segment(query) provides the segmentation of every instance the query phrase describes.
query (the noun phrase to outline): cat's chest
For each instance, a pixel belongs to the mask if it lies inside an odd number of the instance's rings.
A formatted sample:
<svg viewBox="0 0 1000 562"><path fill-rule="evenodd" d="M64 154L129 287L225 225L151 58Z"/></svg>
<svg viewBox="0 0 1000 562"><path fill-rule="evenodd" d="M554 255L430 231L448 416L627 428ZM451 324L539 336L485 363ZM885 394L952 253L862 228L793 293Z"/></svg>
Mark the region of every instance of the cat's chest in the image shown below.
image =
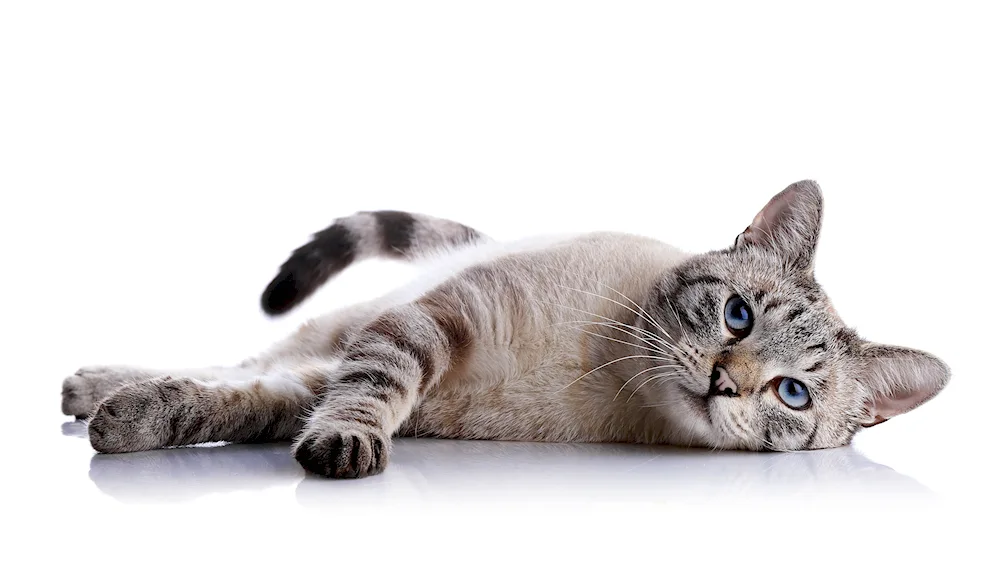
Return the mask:
<svg viewBox="0 0 1000 562"><path fill-rule="evenodd" d="M518 337L478 341L463 363L444 376L439 384L424 397L414 420L419 419L424 431L451 438L534 440L549 441L650 441L648 427L634 415L637 410L624 407L624 400L612 401L615 390L621 386L616 371L599 367L614 357L595 354L592 335L573 327L589 326L589 321L581 321L582 315L555 315L549 314L515 330Z"/></svg>

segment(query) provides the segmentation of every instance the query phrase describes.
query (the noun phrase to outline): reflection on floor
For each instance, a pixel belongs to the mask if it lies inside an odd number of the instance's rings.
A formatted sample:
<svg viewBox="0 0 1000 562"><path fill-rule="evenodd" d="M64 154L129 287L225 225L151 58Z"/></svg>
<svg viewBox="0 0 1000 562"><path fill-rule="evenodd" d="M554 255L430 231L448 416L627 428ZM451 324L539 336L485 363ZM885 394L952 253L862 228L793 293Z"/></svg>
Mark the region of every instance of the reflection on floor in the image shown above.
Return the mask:
<svg viewBox="0 0 1000 562"><path fill-rule="evenodd" d="M897 507L933 501L933 494L917 482L887 467L872 462L851 447L796 453L719 452L654 446L493 442L422 439L396 439L390 468L381 476L353 481L334 481L306 475L289 454L289 444L199 446L115 455L94 454L90 466L90 478L103 493L125 502L182 502L212 493L260 490L276 486L296 485L296 500L306 506L342 505L346 501L363 501L367 505L411 500L428 501L550 501L573 502L614 501L662 502L760 499L823 502L860 507L859 503L891 501ZM86 437L85 425L77 421L63 425L65 435Z"/></svg>

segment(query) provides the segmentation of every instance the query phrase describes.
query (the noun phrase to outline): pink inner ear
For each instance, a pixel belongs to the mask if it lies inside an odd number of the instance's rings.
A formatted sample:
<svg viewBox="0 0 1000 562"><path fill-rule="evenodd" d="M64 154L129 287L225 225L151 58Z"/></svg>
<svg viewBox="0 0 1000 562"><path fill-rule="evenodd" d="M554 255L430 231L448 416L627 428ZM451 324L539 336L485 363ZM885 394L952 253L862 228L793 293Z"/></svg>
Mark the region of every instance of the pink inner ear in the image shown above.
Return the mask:
<svg viewBox="0 0 1000 562"><path fill-rule="evenodd" d="M893 417L907 412L915 408L928 398L928 393L916 391L902 392L889 396L880 396L875 398L871 407L871 412L874 416L876 422L870 425L876 425L885 421Z"/></svg>
<svg viewBox="0 0 1000 562"><path fill-rule="evenodd" d="M772 208L770 203L769 205L757 213L750 225L744 231L743 236L752 240L759 240L761 236L768 236L770 225L774 223L776 212L768 213L768 209Z"/></svg>
<svg viewBox="0 0 1000 562"><path fill-rule="evenodd" d="M864 380L858 380L868 388L868 410L869 422L880 423L895 416L911 411L933 397L944 388L950 377L950 371L944 363L935 357L921 351L893 346L866 343L860 353L865 361Z"/></svg>
<svg viewBox="0 0 1000 562"><path fill-rule="evenodd" d="M743 233L742 238L757 242L762 242L773 235L773 230L780 221L782 214L788 212L797 195L797 190L791 186L773 197L764 208L758 212L751 223Z"/></svg>
<svg viewBox="0 0 1000 562"><path fill-rule="evenodd" d="M868 428L875 426L887 421L887 419L880 416L876 416L872 422L866 423L862 423L861 426Z"/></svg>
<svg viewBox="0 0 1000 562"><path fill-rule="evenodd" d="M787 212L796 195L796 191L786 190L773 197L771 201L756 215L752 225L766 231L777 222L781 214Z"/></svg>

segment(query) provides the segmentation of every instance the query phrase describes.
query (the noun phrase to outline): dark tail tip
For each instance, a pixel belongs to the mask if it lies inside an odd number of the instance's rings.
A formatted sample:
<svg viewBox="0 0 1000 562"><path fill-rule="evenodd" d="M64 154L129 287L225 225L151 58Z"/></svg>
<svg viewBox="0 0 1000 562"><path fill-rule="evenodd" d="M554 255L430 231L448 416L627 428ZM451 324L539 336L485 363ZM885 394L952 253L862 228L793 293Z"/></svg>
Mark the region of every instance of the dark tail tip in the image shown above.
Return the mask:
<svg viewBox="0 0 1000 562"><path fill-rule="evenodd" d="M279 272L263 292L261 298L261 307L268 316L275 316L286 313L304 301L335 274L344 269L346 263L329 259L312 251L307 246L296 251L282 266Z"/></svg>
<svg viewBox="0 0 1000 562"><path fill-rule="evenodd" d="M356 255L356 241L348 229L338 223L314 235L314 239L294 251L261 295L261 307L266 314L273 316L284 314L305 300L334 275L338 273L352 263Z"/></svg>
<svg viewBox="0 0 1000 562"><path fill-rule="evenodd" d="M261 297L261 307L268 316L276 316L286 313L305 299L304 291L300 291L294 272L282 270L270 283L264 291Z"/></svg>

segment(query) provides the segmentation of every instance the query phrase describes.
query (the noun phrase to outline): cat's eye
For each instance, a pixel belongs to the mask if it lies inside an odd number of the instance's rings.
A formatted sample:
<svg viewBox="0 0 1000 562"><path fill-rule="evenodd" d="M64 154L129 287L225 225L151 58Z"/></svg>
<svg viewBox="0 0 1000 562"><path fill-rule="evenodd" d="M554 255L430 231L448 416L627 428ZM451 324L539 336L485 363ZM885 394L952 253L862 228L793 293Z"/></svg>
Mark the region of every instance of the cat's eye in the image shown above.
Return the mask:
<svg viewBox="0 0 1000 562"><path fill-rule="evenodd" d="M780 400L788 407L797 410L803 410L807 408L811 405L811 399L807 387L802 382L792 378L777 378L772 382L772 387Z"/></svg>
<svg viewBox="0 0 1000 562"><path fill-rule="evenodd" d="M753 314L748 304L740 296L733 296L727 302L724 309L724 316L726 327L736 338L743 339L749 335L753 326Z"/></svg>

